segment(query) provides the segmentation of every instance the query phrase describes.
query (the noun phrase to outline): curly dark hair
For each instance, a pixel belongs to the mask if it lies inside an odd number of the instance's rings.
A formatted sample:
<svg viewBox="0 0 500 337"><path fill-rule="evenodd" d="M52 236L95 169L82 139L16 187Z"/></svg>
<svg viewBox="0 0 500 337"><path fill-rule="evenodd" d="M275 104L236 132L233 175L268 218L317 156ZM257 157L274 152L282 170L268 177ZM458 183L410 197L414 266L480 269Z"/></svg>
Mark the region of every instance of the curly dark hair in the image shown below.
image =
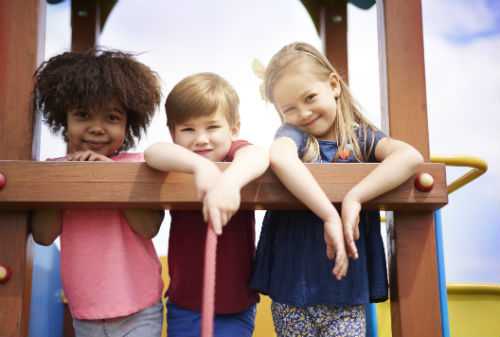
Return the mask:
<svg viewBox="0 0 500 337"><path fill-rule="evenodd" d="M74 109L90 110L108 107L112 103L119 105L127 115L127 123L125 140L121 150L126 150L135 145L149 124L161 100L161 89L159 79L156 73L147 66L135 60L132 54L111 50L99 50L95 49L84 53L66 52L56 56L41 64L34 74L34 88L32 94L32 108L34 113L41 112L44 120L53 132L63 131L64 136L67 125L67 112Z"/></svg>

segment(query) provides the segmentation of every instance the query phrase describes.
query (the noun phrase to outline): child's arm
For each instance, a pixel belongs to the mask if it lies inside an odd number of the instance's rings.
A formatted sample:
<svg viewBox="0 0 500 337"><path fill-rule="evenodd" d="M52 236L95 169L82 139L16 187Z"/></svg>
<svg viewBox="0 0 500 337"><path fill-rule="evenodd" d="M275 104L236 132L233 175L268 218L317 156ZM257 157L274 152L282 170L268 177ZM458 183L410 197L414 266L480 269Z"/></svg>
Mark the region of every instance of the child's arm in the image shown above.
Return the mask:
<svg viewBox="0 0 500 337"><path fill-rule="evenodd" d="M61 234L62 228L62 220L61 211L58 209L37 209L31 213L31 227L33 238L37 243L43 245L48 246L52 244L57 237Z"/></svg>
<svg viewBox="0 0 500 337"><path fill-rule="evenodd" d="M325 233L325 241L327 245L327 254L329 258L335 257L335 265L333 271L334 275L339 279L346 275L348 267L348 260L346 255L340 218L337 211L310 172L305 166L299 157L296 143L290 138L286 137L279 137L273 142L270 152L270 157L271 167L281 181L293 195L301 201L314 213L324 221Z"/></svg>
<svg viewBox="0 0 500 337"><path fill-rule="evenodd" d="M164 217L164 210L142 209L129 208L123 210L123 214L127 220L128 224L133 230L137 234L147 239L151 239L157 234L159 230Z"/></svg>
<svg viewBox="0 0 500 337"><path fill-rule="evenodd" d="M236 151L233 160L229 166L222 174L220 179L207 194L203 203L203 212L205 221L210 220L215 231L218 235L222 233L222 227L227 224L234 213L239 209L240 203L240 192L242 188L250 182L264 173L269 165L269 156L268 151L258 146L252 145L247 145Z"/></svg>
<svg viewBox="0 0 500 337"><path fill-rule="evenodd" d="M417 150L407 143L393 139L389 137L385 137L378 142L375 148L375 159L381 162L376 168L346 194L342 203L342 220L344 227L346 243L350 254L356 250L354 240L359 238L359 214L362 203L370 200L398 186L409 178L416 170L419 164L423 163L423 157Z"/></svg>
<svg viewBox="0 0 500 337"><path fill-rule="evenodd" d="M122 211L129 225L135 233L147 239L153 238L158 232L164 217L164 210L159 210L136 208L129 208ZM112 162L113 160L103 155L90 150L85 151L79 151L67 154L65 159L69 161L103 161Z"/></svg>
<svg viewBox="0 0 500 337"><path fill-rule="evenodd" d="M173 143L161 143L152 144L144 153L144 157L147 164L153 168L162 171L173 171L190 173L194 174L196 187L198 192L198 197L202 200L207 192L217 181L221 174L220 170L215 163L183 147Z"/></svg>
<svg viewBox="0 0 500 337"><path fill-rule="evenodd" d="M57 237L62 233L62 214L60 209L36 209L31 214L31 227L33 238L38 244L45 245L47 246L52 244ZM77 152L71 153L62 158L52 159L48 159L51 161L112 161L108 158L92 151L79 151Z"/></svg>

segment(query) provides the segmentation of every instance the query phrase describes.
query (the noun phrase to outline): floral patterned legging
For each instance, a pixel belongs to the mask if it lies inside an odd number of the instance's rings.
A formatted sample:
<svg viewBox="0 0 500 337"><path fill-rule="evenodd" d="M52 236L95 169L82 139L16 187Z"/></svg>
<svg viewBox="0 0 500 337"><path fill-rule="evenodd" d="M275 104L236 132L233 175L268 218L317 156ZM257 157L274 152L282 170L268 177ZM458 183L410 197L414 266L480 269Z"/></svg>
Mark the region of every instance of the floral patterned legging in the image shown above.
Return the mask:
<svg viewBox="0 0 500 337"><path fill-rule="evenodd" d="M345 306L338 306L316 305L305 307L297 307L272 301L271 309L274 325L278 337L365 337L366 333L366 326L365 311L363 305Z"/></svg>

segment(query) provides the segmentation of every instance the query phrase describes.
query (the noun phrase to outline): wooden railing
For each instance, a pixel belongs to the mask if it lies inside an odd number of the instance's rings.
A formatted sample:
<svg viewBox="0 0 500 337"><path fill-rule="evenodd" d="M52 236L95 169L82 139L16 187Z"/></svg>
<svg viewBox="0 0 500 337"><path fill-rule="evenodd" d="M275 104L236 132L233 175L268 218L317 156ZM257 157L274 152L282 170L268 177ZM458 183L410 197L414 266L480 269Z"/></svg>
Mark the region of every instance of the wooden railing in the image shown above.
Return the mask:
<svg viewBox="0 0 500 337"><path fill-rule="evenodd" d="M5 178L5 185L0 191L0 209L27 209L35 207L88 207L92 206L107 207L129 207L133 206L158 207L169 209L198 209L200 204L197 198L193 178L190 174L178 173L163 173L148 168L145 164L133 163L47 162L20 161L0 161L0 172ZM430 192L422 192L416 189L412 178L393 190L367 203L363 207L372 209L383 208L387 210L431 210L439 208L447 203L445 168L442 164L425 163L419 168L419 172L427 172L434 177L434 186ZM333 204L339 204L350 189L375 168L377 164L306 164ZM270 171L245 187L242 191L242 209L296 209L304 207L296 198L292 196ZM227 165L220 162L219 167L223 168Z"/></svg>

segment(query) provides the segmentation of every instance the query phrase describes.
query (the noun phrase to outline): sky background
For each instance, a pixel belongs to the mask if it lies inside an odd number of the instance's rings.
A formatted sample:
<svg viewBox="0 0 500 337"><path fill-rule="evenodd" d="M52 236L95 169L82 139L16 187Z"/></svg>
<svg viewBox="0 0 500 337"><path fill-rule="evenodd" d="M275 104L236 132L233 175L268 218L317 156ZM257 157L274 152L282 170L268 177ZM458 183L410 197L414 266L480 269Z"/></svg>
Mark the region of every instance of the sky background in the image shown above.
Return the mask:
<svg viewBox="0 0 500 337"><path fill-rule="evenodd" d="M480 157L488 162L489 169L487 173L471 184L450 195L448 205L442 209L447 282L467 282L500 283L500 250L496 249L500 241L500 110L500 0L423 0L423 20L426 76L431 154L444 156L465 155ZM260 81L252 72L251 64L255 57L266 65L272 55L285 44L296 41L306 41L317 47L321 45L312 21L300 1L280 0L237 1L233 0L197 1L191 0L179 1L173 6L166 1L154 0L143 1L123 0L118 2L108 19L101 36L100 45L136 53L138 59L158 72L161 79L164 98L179 79L196 72L209 71L223 75L238 91L241 101L241 137L268 147L279 124L278 115L271 106L260 99L259 89ZM349 35L349 77L351 90L363 107L367 117L380 127L380 99L376 7L366 11L348 5ZM70 49L70 18L69 1L56 5L47 5L46 59ZM170 140L163 112L160 108L137 150L142 150L152 142ZM42 131L41 159L64 155L65 147L60 136L54 136L44 127ZM159 254L163 255L167 252L168 225L164 224L154 241ZM447 170L448 182L465 173L467 169L453 168Z"/></svg>

